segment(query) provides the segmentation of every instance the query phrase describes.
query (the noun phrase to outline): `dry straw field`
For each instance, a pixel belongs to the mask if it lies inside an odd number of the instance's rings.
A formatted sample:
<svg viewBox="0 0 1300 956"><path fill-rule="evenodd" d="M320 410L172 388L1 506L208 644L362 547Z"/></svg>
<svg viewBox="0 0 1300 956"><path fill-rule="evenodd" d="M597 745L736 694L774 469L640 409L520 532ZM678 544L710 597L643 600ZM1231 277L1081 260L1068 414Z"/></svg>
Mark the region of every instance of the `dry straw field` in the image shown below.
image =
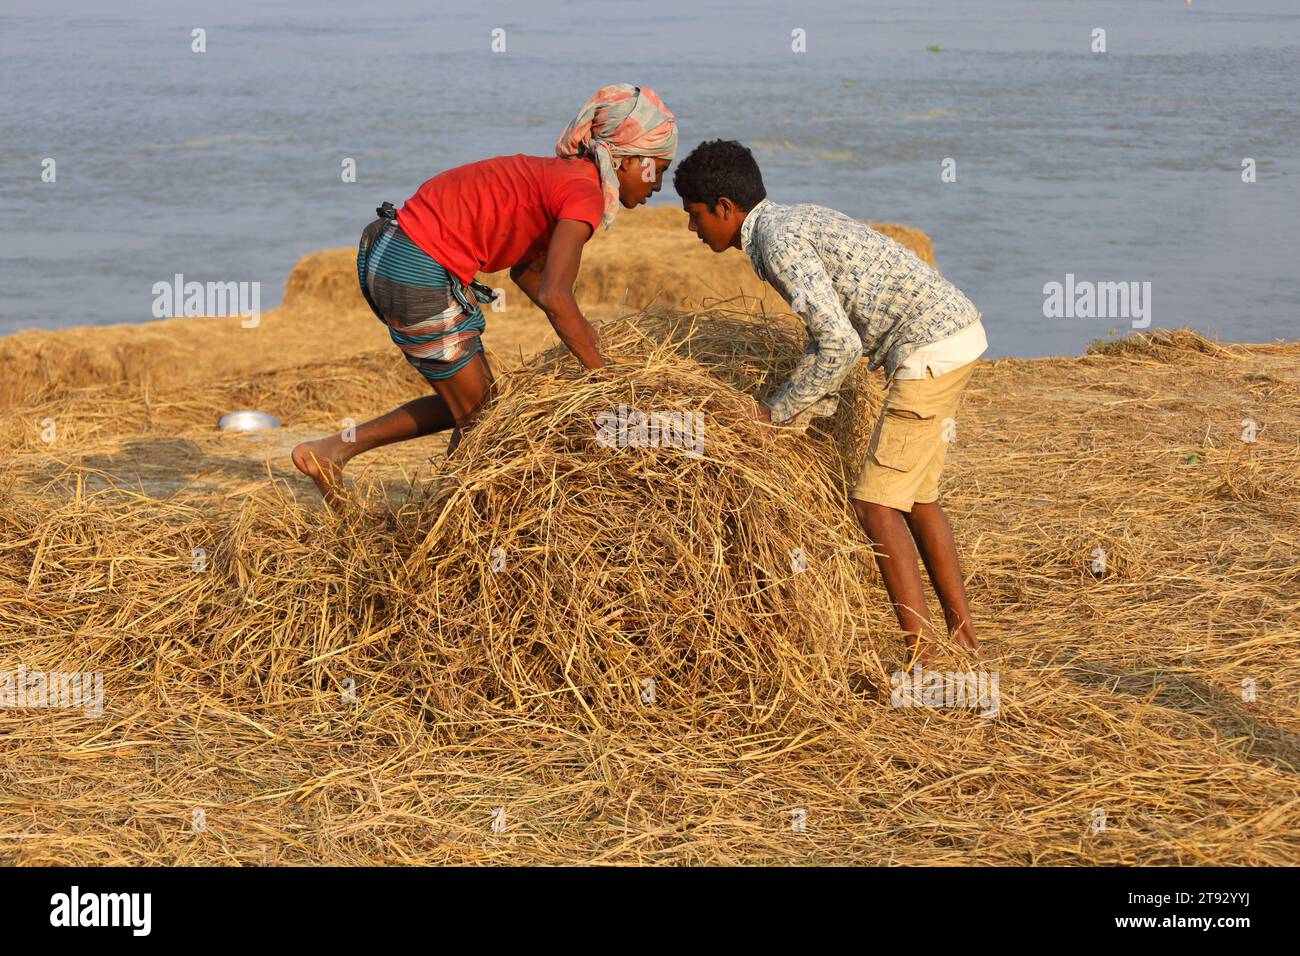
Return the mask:
<svg viewBox="0 0 1300 956"><path fill-rule="evenodd" d="M1300 860L1300 345L1220 346L1184 330L1104 345L1077 359L983 361L968 391L943 488L1001 700L994 716L966 708L892 707L890 676L901 649L868 548L845 508L844 487L882 392L863 366L838 413L808 432L769 432L741 418L745 394L764 395L802 352L802 329L761 293L740 254L710 257L666 209L637 211L592 246L578 289L618 366L603 376L581 376L534 311L517 304L487 319L503 393L451 462L434 439L381 450L352 462L353 507L331 515L287 459L293 443L384 412L425 390L353 291L347 250L309 255L293 273L286 303L250 330L229 319L180 319L142 327L18 335L1 343L0 670L103 672L103 716L67 709L0 709L0 862L23 864L772 864L1294 864ZM617 406L704 415L704 450L602 447L592 422ZM270 411L285 423L279 431L231 436L214 428L220 413L243 406ZM975 666L952 650L940 662L952 671Z"/></svg>

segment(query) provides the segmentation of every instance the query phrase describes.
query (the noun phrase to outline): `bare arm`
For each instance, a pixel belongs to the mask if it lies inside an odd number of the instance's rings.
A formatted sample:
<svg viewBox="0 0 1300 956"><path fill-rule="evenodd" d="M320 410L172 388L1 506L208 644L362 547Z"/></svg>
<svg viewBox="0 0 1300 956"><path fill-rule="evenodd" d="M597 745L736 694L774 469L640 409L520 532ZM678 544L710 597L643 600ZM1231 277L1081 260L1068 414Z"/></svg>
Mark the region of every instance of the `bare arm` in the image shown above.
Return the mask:
<svg viewBox="0 0 1300 956"><path fill-rule="evenodd" d="M559 338L587 369L596 369L604 366L596 333L579 309L573 294L573 287L580 265L583 246L592 233L591 225L577 220L561 219L556 224L545 256L511 268L511 278L547 316Z"/></svg>

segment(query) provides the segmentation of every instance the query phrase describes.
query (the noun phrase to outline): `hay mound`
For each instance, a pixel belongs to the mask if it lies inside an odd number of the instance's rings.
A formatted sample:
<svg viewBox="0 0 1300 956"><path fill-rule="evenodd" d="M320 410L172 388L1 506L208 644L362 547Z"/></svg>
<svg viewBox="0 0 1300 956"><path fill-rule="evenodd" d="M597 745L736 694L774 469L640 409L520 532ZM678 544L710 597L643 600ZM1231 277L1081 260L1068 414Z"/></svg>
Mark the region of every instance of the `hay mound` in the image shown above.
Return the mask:
<svg viewBox="0 0 1300 956"><path fill-rule="evenodd" d="M399 609L397 658L414 668L408 679L428 690L439 719L505 711L545 719L578 716L601 725L665 718L757 724L801 701L821 710L846 694L847 677L871 657L865 627L867 546L845 506L837 447L815 435L772 432L745 418L752 399L683 354L694 338L678 321L678 337L663 346L643 334L672 320L652 318L607 329L606 347L622 359L613 370L590 377L561 349L548 352L514 375L418 510L399 588L412 597ZM411 526L410 514L391 526ZM638 428L637 411L651 420Z"/></svg>
<svg viewBox="0 0 1300 956"><path fill-rule="evenodd" d="M1231 359L1242 357L1240 347L1225 347L1187 327L1176 329L1155 329L1148 332L1135 332L1116 339L1093 341L1086 350L1084 354L1136 358L1165 362L1178 362L1190 352Z"/></svg>
<svg viewBox="0 0 1300 956"><path fill-rule="evenodd" d="M357 251L351 248L318 251L301 257L291 270L285 286L284 305L291 306L318 304L356 310L368 309L357 283Z"/></svg>
<svg viewBox="0 0 1300 956"><path fill-rule="evenodd" d="M130 336L114 341L89 337L84 329L73 335L28 330L0 340L0 409L23 403L35 403L81 387L132 381L148 386L174 382L178 369L184 369L185 351L165 336L147 328L132 328Z"/></svg>

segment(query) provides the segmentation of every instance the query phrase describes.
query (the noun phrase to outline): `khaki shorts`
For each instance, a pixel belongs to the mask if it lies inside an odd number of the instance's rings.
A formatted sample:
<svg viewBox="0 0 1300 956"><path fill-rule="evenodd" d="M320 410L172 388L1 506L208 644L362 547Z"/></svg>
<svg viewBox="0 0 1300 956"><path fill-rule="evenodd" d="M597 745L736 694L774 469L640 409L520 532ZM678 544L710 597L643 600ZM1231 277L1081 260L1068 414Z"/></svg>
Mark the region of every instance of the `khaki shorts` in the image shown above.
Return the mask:
<svg viewBox="0 0 1300 956"><path fill-rule="evenodd" d="M953 437L959 400L976 364L972 362L935 378L928 368L925 379L894 379L890 385L868 447L868 453L850 497L910 512L914 503L930 503L938 500L940 478L948 444Z"/></svg>

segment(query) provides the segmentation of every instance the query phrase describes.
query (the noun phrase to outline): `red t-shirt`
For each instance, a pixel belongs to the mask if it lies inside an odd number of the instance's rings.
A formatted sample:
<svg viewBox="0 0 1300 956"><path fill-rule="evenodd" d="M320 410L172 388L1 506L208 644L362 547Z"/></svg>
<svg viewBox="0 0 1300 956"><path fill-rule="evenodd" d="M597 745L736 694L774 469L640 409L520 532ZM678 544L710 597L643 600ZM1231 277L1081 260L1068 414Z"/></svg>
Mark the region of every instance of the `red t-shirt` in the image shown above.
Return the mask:
<svg viewBox="0 0 1300 956"><path fill-rule="evenodd" d="M574 219L589 223L594 231L603 218L604 200L598 169L591 158L548 158L519 154L488 159L447 170L426 181L397 213L397 222L415 244L467 284L477 272L495 272L543 255L558 219Z"/></svg>

